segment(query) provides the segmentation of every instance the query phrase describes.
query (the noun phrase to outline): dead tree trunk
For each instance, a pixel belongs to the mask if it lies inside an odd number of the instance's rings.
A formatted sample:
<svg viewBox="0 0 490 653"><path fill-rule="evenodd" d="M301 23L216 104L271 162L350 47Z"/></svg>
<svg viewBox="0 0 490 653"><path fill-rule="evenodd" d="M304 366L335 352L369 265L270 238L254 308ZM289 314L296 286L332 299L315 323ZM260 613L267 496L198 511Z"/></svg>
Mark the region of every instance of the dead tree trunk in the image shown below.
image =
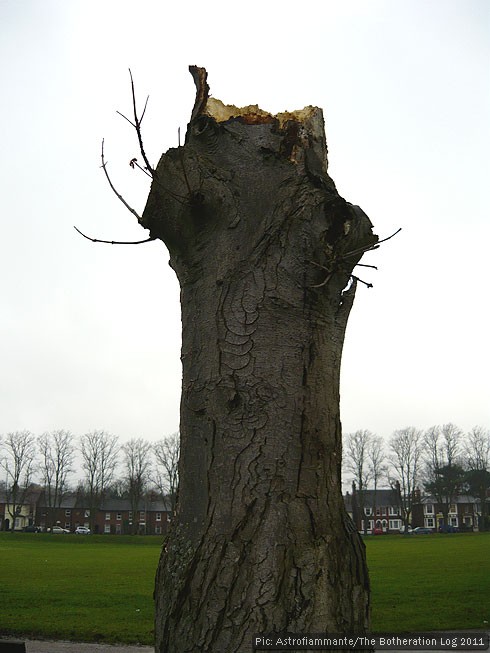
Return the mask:
<svg viewBox="0 0 490 653"><path fill-rule="evenodd" d="M368 625L369 589L363 543L345 515L341 491L341 426L339 416L339 376L344 334L356 287L352 272L363 252L377 242L366 214L340 197L328 173L322 110L313 107L272 117L255 106L239 109L209 98L205 69L191 68L198 91L184 146L166 151L158 164L141 224L165 243L181 287L183 384L182 388L180 482L176 516L161 557L156 583L156 649L159 653L250 652L253 633L276 632L364 633Z"/></svg>

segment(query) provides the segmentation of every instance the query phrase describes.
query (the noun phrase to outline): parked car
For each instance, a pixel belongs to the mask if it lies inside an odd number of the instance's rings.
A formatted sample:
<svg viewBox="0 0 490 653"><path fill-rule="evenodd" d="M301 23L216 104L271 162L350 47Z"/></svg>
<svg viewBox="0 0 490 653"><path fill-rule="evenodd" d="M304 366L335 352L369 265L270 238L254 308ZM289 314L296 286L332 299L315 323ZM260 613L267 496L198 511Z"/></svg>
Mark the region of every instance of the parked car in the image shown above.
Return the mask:
<svg viewBox="0 0 490 653"><path fill-rule="evenodd" d="M373 535L381 535L385 534L385 532L382 527L375 527L372 532L373 532Z"/></svg>
<svg viewBox="0 0 490 653"><path fill-rule="evenodd" d="M419 534L432 534L434 533L433 529L424 527L418 527L414 529L413 529L412 533L416 535Z"/></svg>
<svg viewBox="0 0 490 653"><path fill-rule="evenodd" d="M55 534L66 534L70 532L69 530L58 526L53 526L51 530L52 533Z"/></svg>
<svg viewBox="0 0 490 653"><path fill-rule="evenodd" d="M439 533L455 533L459 531L460 530L456 527L451 525L443 525L439 527Z"/></svg>
<svg viewBox="0 0 490 653"><path fill-rule="evenodd" d="M82 526L78 526L75 530L75 534L80 535L90 535L91 532L89 528Z"/></svg>
<svg viewBox="0 0 490 653"><path fill-rule="evenodd" d="M24 527L23 531L29 533L37 533L42 531L41 527L32 525Z"/></svg>
<svg viewBox="0 0 490 653"><path fill-rule="evenodd" d="M408 526L407 531L405 531L405 527L403 525L399 530L400 534L406 534L404 533L411 534L412 534L413 531L411 526Z"/></svg>

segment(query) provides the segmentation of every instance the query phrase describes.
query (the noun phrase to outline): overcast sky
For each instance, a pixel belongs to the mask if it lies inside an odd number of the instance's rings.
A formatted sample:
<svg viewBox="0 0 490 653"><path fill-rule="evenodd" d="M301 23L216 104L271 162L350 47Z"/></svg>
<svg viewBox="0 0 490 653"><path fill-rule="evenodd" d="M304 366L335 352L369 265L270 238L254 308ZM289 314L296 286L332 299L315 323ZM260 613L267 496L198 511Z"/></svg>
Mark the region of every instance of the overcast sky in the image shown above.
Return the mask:
<svg viewBox="0 0 490 653"><path fill-rule="evenodd" d="M344 432L366 428L386 438L396 429L411 425L421 428L451 421L466 430L477 424L490 428L489 374L488 193L490 177L490 2L486 0L352 0L254 3L75 0L0 0L1 137L0 338L0 434L26 428L37 434L62 427L77 434L103 428L124 439L136 436L155 440L178 429L180 386L180 315L178 285L161 241L133 247L93 244L76 234L72 225L97 238L128 240L146 238L146 233L110 190L100 168L100 146L103 136L112 181L139 213L143 210L149 189L148 179L127 164L139 152L134 132L116 112L131 113L128 67L132 70L141 104L151 95L142 130L147 153L154 166L162 152L177 144L179 126L184 133L195 98L189 63L207 67L212 95L235 105L255 103L272 112L297 109L312 103L324 109L331 175L344 198L364 208L381 239L402 226L403 232L363 260L380 268L364 274L375 288L359 287L346 338L341 389Z"/></svg>

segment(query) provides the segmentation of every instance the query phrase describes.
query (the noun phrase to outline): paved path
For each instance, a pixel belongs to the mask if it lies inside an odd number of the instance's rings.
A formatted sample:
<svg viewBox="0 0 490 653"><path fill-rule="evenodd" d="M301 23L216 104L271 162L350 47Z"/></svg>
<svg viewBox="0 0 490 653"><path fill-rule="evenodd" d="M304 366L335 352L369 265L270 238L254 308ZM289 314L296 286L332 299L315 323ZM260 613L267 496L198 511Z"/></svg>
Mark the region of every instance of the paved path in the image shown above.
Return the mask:
<svg viewBox="0 0 490 653"><path fill-rule="evenodd" d="M63 641L51 641L23 640L26 644L26 653L154 653L154 647L142 646L112 645L92 643L82 643Z"/></svg>

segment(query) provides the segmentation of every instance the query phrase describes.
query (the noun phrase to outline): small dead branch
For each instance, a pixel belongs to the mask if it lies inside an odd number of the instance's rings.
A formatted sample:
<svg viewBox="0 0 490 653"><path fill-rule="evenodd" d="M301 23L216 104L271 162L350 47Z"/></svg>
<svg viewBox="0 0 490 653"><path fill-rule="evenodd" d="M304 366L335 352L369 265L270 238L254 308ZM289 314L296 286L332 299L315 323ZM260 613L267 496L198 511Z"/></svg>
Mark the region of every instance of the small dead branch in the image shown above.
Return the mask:
<svg viewBox="0 0 490 653"><path fill-rule="evenodd" d="M333 255L333 259L328 267L311 260L307 261L309 263L324 270L328 273L326 277L321 283L310 286L310 288L320 288L325 286L331 279L335 271L345 270L344 263L347 259L376 249L383 243L391 239L401 231L401 227L399 229L389 236L380 240L373 244L365 247L358 248L342 254ZM374 284L366 282L351 273L350 278L363 284L370 289ZM357 263L354 267L364 267L378 270L377 266L361 263Z"/></svg>
<svg viewBox="0 0 490 653"><path fill-rule="evenodd" d="M95 243L102 243L116 245L134 245L141 244L155 240L154 236L146 239L138 241L112 241L99 239L90 237L85 234L74 225L74 229L82 236L88 240Z"/></svg>
<svg viewBox="0 0 490 653"><path fill-rule="evenodd" d="M346 252L342 257L344 259L349 258L358 254L363 253L374 250L379 248L380 244L389 240L398 234L403 228L399 228L399 229L389 236L381 240L379 240L375 243L371 245Z"/></svg>
<svg viewBox="0 0 490 653"><path fill-rule="evenodd" d="M365 285L366 287L371 288L373 287L373 284L365 281L356 276L351 274L351 279L352 279L361 283Z"/></svg>
<svg viewBox="0 0 490 653"><path fill-rule="evenodd" d="M105 175L110 186L113 191L118 198L131 213L137 218L139 222L141 222L141 218L138 214L124 199L118 192L115 188L111 180L107 171L107 163L104 157L104 140L103 138L101 148L101 155L102 167L104 171Z"/></svg>
<svg viewBox="0 0 490 653"><path fill-rule="evenodd" d="M143 141L141 131L141 126L143 118L145 114L149 98L149 96L147 96L142 114L140 118L138 118L135 93L135 89L131 69L129 69L131 84L132 96L133 110L134 122L132 121L119 111L117 113L131 124L136 131L138 139L141 154L148 172L152 178L154 175L154 170L150 164L144 149Z"/></svg>

